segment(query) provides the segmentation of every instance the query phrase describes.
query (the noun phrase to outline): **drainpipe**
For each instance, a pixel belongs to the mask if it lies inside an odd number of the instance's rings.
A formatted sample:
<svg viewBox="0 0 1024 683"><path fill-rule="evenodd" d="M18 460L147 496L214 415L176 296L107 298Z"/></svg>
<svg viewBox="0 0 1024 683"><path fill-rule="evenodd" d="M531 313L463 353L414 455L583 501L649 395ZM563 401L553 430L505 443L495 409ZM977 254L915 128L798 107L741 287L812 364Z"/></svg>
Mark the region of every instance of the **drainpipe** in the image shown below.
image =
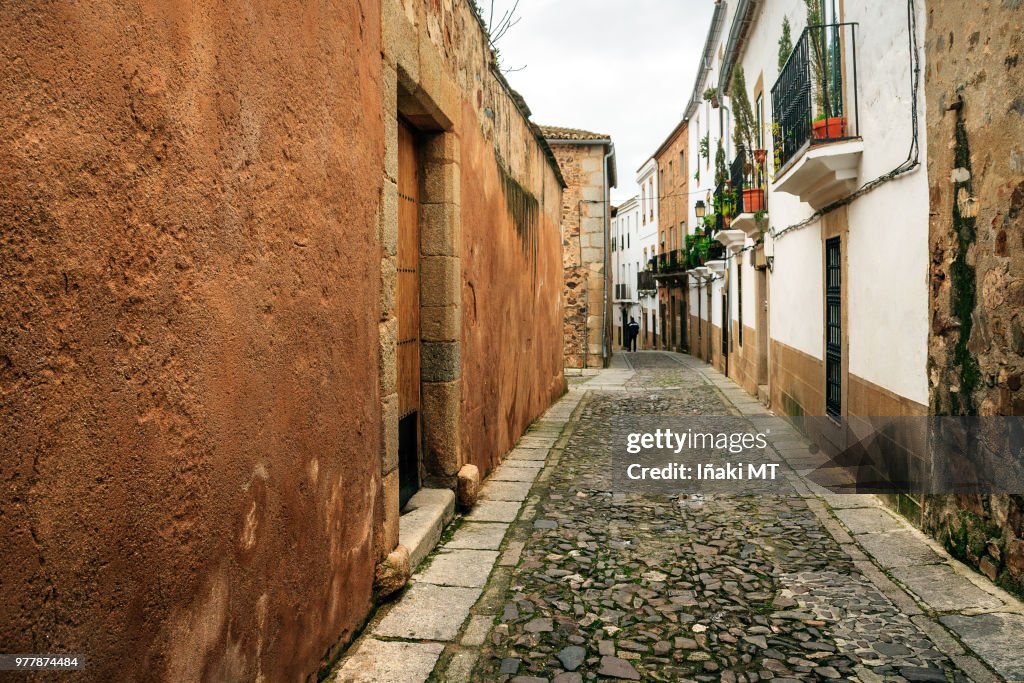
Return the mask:
<svg viewBox="0 0 1024 683"><path fill-rule="evenodd" d="M609 266L610 216L609 206L610 202L609 171L609 162L614 156L614 143L609 141L606 154L604 155L602 167L604 200L603 205L604 231L603 249L604 257L604 267L603 290L604 298L602 310L602 347L603 367L607 367L609 363L608 334L608 322L607 318L608 308Z"/></svg>

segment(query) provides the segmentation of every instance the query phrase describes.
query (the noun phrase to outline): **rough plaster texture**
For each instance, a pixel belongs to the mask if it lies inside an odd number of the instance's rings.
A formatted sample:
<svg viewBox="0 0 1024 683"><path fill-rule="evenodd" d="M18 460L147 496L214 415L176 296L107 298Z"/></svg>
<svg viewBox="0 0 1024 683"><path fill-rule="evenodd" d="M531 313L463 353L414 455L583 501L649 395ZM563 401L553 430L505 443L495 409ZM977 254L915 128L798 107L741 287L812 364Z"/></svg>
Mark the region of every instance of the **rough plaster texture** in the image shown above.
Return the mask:
<svg viewBox="0 0 1024 683"><path fill-rule="evenodd" d="M687 224L690 200L689 189L688 140L688 124L680 123L654 155L658 168L659 187L658 206L659 225L658 254L682 250L685 242L685 235L696 227ZM658 301L665 311L664 329L657 330L662 337L662 348L681 351L689 345L682 335L684 303L689 287L685 286L684 278L660 278L658 292Z"/></svg>
<svg viewBox="0 0 1024 683"><path fill-rule="evenodd" d="M0 641L9 652L85 652L90 656L86 680L297 680L314 670L331 645L358 626L369 604L373 570L370 516L379 482L376 362L379 261L375 224L382 152L379 5L373 0L335 5L264 4L258 13L247 3L222 0L195 8L164 2L10 4L0 18L5 96L0 104L0 216L0 433L2 571Z"/></svg>
<svg viewBox="0 0 1024 683"><path fill-rule="evenodd" d="M1024 312L1024 258L1021 239L1024 214L1024 14L1016 1L981 4L970 14L953 5L929 2L925 44L928 164L931 206L930 237L931 254L930 291L932 315L929 343L929 382L931 410L938 414L1024 415ZM924 524L952 553L1018 595L1024 595L1024 496L936 496L925 499ZM962 98L960 109L949 108Z"/></svg>
<svg viewBox="0 0 1024 683"><path fill-rule="evenodd" d="M397 515L397 505L381 482L381 388L394 392L394 367L381 352L378 324L394 300L380 290L394 279L381 269L394 247L394 171L386 137L395 135L382 76L382 6L375 0L329 5L250 5L226 0L195 7L140 0L127 3L18 5L0 17L5 98L0 106L0 216L0 478L6 494L0 508L0 543L8 550L0 577L0 639L11 652L88 652L90 665L82 680L305 680L360 626L371 606L374 561L397 544L373 517ZM492 58L467 2L449 0L427 6L391 1L440 52L441 60L406 53L401 79L434 82L444 68L458 85L463 182L475 190L479 171L487 201L464 197L462 250L480 258L463 272L463 328L452 331L451 309L438 310L428 335L464 341L459 358L468 388L460 398L463 451L484 470L563 389L559 308L551 293L562 287L558 237L559 178L511 95L488 68ZM527 258L494 175L499 156L519 182L542 201L536 246ZM389 34L396 49L416 49L417 41ZM512 353L496 354L510 338L522 342ZM485 367L501 383L485 385ZM458 205L458 185L445 199Z"/></svg>

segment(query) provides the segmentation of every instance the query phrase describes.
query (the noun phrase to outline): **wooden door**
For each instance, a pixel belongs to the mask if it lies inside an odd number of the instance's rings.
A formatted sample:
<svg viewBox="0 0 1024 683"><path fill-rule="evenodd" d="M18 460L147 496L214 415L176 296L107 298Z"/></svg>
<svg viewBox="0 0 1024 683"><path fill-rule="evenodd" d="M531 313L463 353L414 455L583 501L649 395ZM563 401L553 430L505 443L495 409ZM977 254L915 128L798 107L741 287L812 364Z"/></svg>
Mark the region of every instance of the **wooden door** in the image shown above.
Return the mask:
<svg viewBox="0 0 1024 683"><path fill-rule="evenodd" d="M409 498L419 489L420 413L420 319L419 314L420 264L419 203L418 199L419 169L415 137L412 130L399 122L398 169L397 315L398 319L397 362L399 417L399 469L400 507L404 507Z"/></svg>

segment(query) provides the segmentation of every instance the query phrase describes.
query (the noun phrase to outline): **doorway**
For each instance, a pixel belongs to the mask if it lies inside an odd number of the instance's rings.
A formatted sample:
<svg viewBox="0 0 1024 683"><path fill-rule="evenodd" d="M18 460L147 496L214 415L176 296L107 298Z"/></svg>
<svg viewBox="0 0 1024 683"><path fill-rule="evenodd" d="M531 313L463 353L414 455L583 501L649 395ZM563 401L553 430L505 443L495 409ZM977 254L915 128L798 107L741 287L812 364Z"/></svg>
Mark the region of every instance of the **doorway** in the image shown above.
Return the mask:
<svg viewBox="0 0 1024 683"><path fill-rule="evenodd" d="M419 161L415 134L402 120L398 123L398 238L396 262L397 270L396 304L398 323L398 334L396 354L398 389L399 422L398 429L399 507L403 508L420 487L420 240Z"/></svg>

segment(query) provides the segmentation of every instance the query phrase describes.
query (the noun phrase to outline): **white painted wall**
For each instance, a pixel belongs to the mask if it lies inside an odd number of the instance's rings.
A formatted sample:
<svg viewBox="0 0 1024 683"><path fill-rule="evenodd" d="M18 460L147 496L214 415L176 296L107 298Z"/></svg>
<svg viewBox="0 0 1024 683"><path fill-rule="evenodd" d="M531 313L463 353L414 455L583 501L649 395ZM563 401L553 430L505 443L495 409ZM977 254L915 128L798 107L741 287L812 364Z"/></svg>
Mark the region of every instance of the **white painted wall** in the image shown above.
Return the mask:
<svg viewBox="0 0 1024 683"><path fill-rule="evenodd" d="M922 170L886 184L851 203L848 212L846 304L849 372L915 401L927 404L926 366L928 323L928 202L925 152L923 86L919 96L919 145ZM847 3L843 21L860 23L856 33L859 128L865 145L858 180L862 183L888 172L905 159L911 142L910 63L905 2L863 4ZM765 252L776 257L771 278L771 337L820 360L823 354L823 248L820 223L815 223L767 243ZM806 13L802 0L777 0L760 4L739 62L744 68L752 106L754 83L763 71L769 164L771 159L771 88L777 77L777 54L783 16L789 16L794 44L803 30ZM770 183L768 201L770 227L776 231L808 217L814 210L791 195L773 191ZM744 322L752 328L756 322L755 276L751 265L744 265ZM716 113L703 103L691 121L691 164L697 164L698 139L709 129L707 117ZM712 187L717 116L711 116L711 169L701 160L701 189ZM922 0L917 0L919 54L923 63L923 32L926 19ZM702 88L717 84L717 58L711 75ZM721 47L728 38L732 9L722 32ZM733 287L734 319L739 318ZM716 310L711 310L712 321L719 321ZM733 276L737 264L729 263Z"/></svg>

